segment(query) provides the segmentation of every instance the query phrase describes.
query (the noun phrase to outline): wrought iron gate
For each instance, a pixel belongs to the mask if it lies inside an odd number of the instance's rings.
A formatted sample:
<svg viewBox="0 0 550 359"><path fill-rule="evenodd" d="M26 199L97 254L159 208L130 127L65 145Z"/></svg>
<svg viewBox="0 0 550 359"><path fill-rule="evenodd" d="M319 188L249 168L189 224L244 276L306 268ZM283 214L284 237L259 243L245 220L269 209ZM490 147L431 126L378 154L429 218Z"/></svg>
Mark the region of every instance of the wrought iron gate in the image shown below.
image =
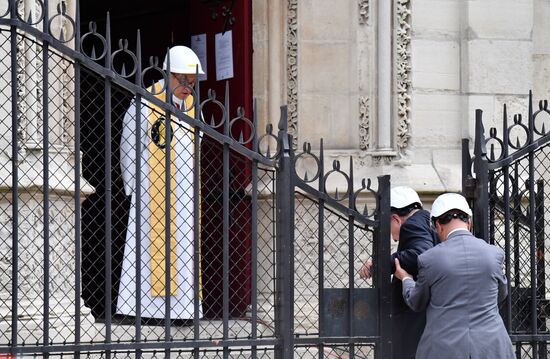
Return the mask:
<svg viewBox="0 0 550 359"><path fill-rule="evenodd" d="M108 17L104 34L93 22L81 36L77 10L63 2L11 0L0 5L1 96L0 113L0 269L0 354L40 356L222 358L386 358L390 356L389 297L389 176L379 177L376 187L368 180L355 187L352 160L346 172L338 161L325 171L322 141L317 155L307 143L299 154L291 147L284 106L276 134L270 124L263 135L258 134L256 113L230 113L228 87L222 97L212 92L200 99L200 82L193 88L184 82L195 102L185 111L158 97L173 98L169 85L156 92L146 82L173 80L155 57L143 64L138 32L136 49L129 49L127 40L119 40L113 52ZM375 258L375 280L361 281L357 273L365 259ZM152 188L160 182L160 217L153 219ZM159 247L153 249L152 222L156 220L163 226L159 237L166 238ZM153 180L151 158L161 152L162 177ZM327 189L334 178L345 187L333 193ZM162 256L154 271L151 257ZM121 156L132 157L125 168ZM161 289L151 288L160 281Z"/></svg>
<svg viewBox="0 0 550 359"><path fill-rule="evenodd" d="M470 156L468 139L463 141L463 189L474 205L474 231L477 236L503 248L506 254L505 269L509 284L509 294L501 309L501 314L515 346L517 358L547 358L550 337L548 315L550 294L548 286L550 278L547 270L550 260L546 248L550 243L549 233L547 227L550 210L550 190L548 186L550 178L550 135L547 130L550 126L550 113L547 100L539 101L537 110L533 109L533 95L529 93L527 118L514 114L510 125L506 104L503 108L502 128L491 127L487 136L484 130L481 110L476 110L476 125L474 155Z"/></svg>

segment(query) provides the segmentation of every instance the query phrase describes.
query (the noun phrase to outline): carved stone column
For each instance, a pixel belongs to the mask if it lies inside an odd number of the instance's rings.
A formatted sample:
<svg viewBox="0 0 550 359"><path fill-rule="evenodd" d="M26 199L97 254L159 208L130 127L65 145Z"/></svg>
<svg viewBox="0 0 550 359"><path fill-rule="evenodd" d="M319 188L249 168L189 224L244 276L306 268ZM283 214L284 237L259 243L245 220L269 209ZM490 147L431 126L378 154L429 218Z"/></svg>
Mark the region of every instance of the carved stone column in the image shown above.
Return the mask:
<svg viewBox="0 0 550 359"><path fill-rule="evenodd" d="M376 64L374 60L373 51L373 44L376 31L372 25L369 0L358 0L358 15L357 40L357 56L358 90L359 128L359 150L366 151L372 150L372 137L371 114L372 108L371 104L373 96L375 92L375 88L373 79L375 78L374 71Z"/></svg>
<svg viewBox="0 0 550 359"><path fill-rule="evenodd" d="M296 148L298 135L298 0L287 0L287 39L286 43L287 47L287 84L286 89L288 112L288 130L289 134L293 135L293 147Z"/></svg>
<svg viewBox="0 0 550 359"><path fill-rule="evenodd" d="M284 38L284 3L281 1L269 1L268 6L268 57L269 75L268 82L269 104L268 118L276 123L280 115L280 106L284 102L283 98L284 92L284 76L285 64L283 40Z"/></svg>
<svg viewBox="0 0 550 359"><path fill-rule="evenodd" d="M550 2L545 0L535 0L533 6L537 9L534 14L533 39L533 47L534 77L533 81L534 85L534 93L537 97L535 98L546 99L550 98L550 86L548 85L550 82L550 22L547 20L550 15Z"/></svg>
<svg viewBox="0 0 550 359"><path fill-rule="evenodd" d="M392 117L392 16L392 1L379 0L377 4L378 24L377 46L378 56L377 72L378 74L378 117L377 126L378 126L376 146L376 151L381 152L392 151L391 127Z"/></svg>

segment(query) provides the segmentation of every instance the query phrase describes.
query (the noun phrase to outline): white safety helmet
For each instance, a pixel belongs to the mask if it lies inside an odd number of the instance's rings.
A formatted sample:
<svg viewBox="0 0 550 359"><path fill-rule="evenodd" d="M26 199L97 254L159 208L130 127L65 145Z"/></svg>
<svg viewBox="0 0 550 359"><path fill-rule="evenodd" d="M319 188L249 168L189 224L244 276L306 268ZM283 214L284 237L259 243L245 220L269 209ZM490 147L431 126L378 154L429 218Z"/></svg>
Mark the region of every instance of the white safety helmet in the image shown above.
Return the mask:
<svg viewBox="0 0 550 359"><path fill-rule="evenodd" d="M174 73L185 74L197 74L197 65L199 74L204 74L203 70L198 57L193 51L193 50L185 46L179 46L175 46L170 49L169 52L165 58L163 65L163 69L168 71L168 54L170 58L170 72Z"/></svg>
<svg viewBox="0 0 550 359"><path fill-rule="evenodd" d="M472 212L464 196L457 193L446 193L437 197L432 206L431 213L431 218L437 218L449 211L454 209L463 212L469 216L472 217Z"/></svg>
<svg viewBox="0 0 550 359"><path fill-rule="evenodd" d="M416 191L410 187L404 186L398 186L391 189L391 193L390 206L394 208L399 209L407 207L412 204L417 203L422 207L422 203Z"/></svg>

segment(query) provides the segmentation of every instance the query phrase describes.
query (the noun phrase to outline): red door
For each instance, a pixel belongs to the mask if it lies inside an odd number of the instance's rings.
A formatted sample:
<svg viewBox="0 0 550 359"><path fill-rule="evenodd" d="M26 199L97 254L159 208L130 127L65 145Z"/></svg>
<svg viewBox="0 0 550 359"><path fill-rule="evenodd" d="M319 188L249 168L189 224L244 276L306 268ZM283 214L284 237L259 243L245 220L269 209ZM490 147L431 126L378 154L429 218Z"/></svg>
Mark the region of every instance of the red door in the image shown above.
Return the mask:
<svg viewBox="0 0 550 359"><path fill-rule="evenodd" d="M237 107L243 107L245 117L252 119L252 9L250 0L200 0L194 0L191 6L191 36L202 34L206 34L207 79L201 82L201 99L207 99L209 89L215 90L219 101L225 104L225 87L227 81L230 92L229 121L237 116ZM201 145L201 245L203 297L203 310L206 318L221 318L223 314L223 281L224 275L223 256L224 252L223 229L223 146L205 135ZM246 193L246 188L250 182L250 162L235 153L231 153L229 173L229 271L227 272L229 281L229 315L234 318L244 316L250 302L251 292L251 281L250 264L251 252L250 223L251 219L250 200ZM216 55L215 40L216 34L231 32L232 39L233 77L227 80L217 81L216 76ZM233 137L238 139L242 131L245 138L250 135L250 127L240 120L232 128ZM202 111L207 122L211 117L220 118L220 113L215 106L205 106ZM218 131L223 132L223 125Z"/></svg>

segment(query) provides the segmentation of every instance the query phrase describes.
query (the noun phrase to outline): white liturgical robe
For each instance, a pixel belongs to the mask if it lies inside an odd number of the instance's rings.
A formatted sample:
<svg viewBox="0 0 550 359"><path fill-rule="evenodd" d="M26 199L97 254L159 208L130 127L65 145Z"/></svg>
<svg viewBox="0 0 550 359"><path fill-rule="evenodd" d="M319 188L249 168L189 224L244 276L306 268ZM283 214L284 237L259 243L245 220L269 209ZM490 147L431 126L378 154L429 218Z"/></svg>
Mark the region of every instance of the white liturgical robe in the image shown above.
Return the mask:
<svg viewBox="0 0 550 359"><path fill-rule="evenodd" d="M136 107L134 98L124 118L120 149L121 171L126 195L131 196L131 204L128 222L123 262L117 304L117 313L136 316L136 301L141 300L141 318L164 318L166 294L156 295L152 287L151 240L151 199L150 178L151 114L154 108L143 100L141 114L141 162L139 183L136 183ZM171 271L170 306L170 319L193 319L194 312L194 187L193 131L186 125L182 128L172 125L173 130L172 149L171 153L175 157L170 169L175 180L171 181L171 191L175 191L175 210L171 216L175 223L172 243L176 244L171 257L176 263ZM141 260L137 262L136 227L138 214L141 218L139 223ZM139 299L137 295L136 274L139 269L141 286ZM136 186L140 186L141 198L136 197ZM202 309L199 301L199 316L202 316ZM135 210L139 200L140 206L139 213ZM152 116L165 117L163 112ZM172 117L172 121L178 121L177 117ZM164 269L160 276L165 277ZM165 98L162 93L158 98Z"/></svg>

